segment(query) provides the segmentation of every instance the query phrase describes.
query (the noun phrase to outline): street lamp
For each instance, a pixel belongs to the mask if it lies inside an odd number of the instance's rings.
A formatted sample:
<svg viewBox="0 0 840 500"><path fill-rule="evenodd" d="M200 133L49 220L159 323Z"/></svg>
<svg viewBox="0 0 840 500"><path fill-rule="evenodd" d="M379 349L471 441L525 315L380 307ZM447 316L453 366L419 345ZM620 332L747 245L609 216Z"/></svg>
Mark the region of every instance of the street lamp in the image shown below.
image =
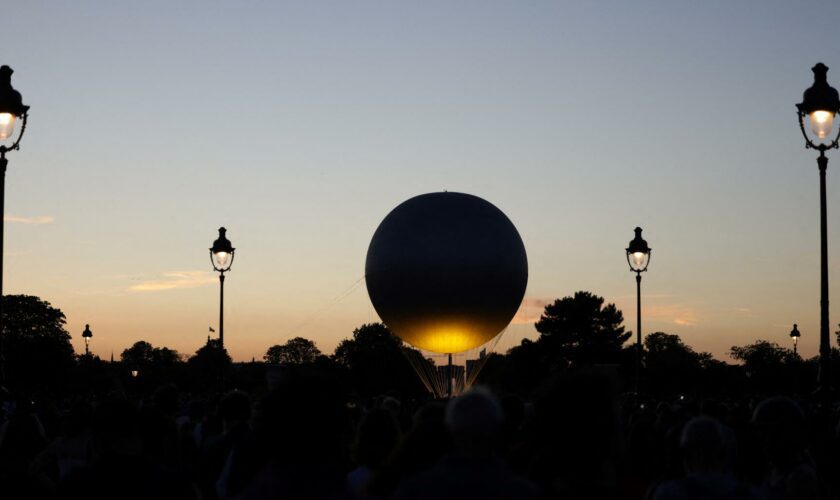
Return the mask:
<svg viewBox="0 0 840 500"><path fill-rule="evenodd" d="M85 355L87 358L90 354L89 353L89 341L92 336L92 333L90 329L88 324L86 324L85 328L82 334L83 339L84 337L85 345Z"/></svg>
<svg viewBox="0 0 840 500"><path fill-rule="evenodd" d="M213 245L210 249L210 254L211 262L215 271L219 272L220 286L219 338L220 347L224 350L224 327L223 318L224 288L225 272L229 271L233 262L235 249L225 235L226 229L222 226L219 230L219 237L214 241Z"/></svg>
<svg viewBox="0 0 840 500"><path fill-rule="evenodd" d="M11 76L13 71L9 66L3 65L0 69L0 385L5 379L5 362L2 333L3 329L2 322L2 301L3 255L3 241L5 176L7 165L6 152L19 149L19 145L26 127L29 107L23 104L21 94L14 89L11 84ZM17 138L14 137L16 122L19 118L21 123Z"/></svg>
<svg viewBox="0 0 840 500"><path fill-rule="evenodd" d="M837 90L831 87L827 82L828 67L819 62L812 69L814 76L814 84L804 92L803 101L797 105L799 125L806 144L806 149L815 149L820 152L817 161L820 177L821 253L821 290L820 313L820 353L818 377L818 386L820 391L828 391L830 383L830 354L828 268L826 201L826 172L828 160L825 154L826 150L837 148L840 131L831 138L834 118L840 108L840 98ZM806 116L809 123L810 136L805 126Z"/></svg>
<svg viewBox="0 0 840 500"><path fill-rule="evenodd" d="M793 325L793 329L789 334L793 341L794 347L794 355L797 355L797 349L798 339L799 339L801 335L797 327L797 323Z"/></svg>
<svg viewBox="0 0 840 500"><path fill-rule="evenodd" d="M641 235L643 229L637 226L634 230L635 236L626 249L627 260L631 270L636 273L637 293L637 336L636 349L635 372L635 391L638 395L641 366L642 340L641 329L641 302L640 295L641 273L646 271L650 260L651 253L651 249Z"/></svg>

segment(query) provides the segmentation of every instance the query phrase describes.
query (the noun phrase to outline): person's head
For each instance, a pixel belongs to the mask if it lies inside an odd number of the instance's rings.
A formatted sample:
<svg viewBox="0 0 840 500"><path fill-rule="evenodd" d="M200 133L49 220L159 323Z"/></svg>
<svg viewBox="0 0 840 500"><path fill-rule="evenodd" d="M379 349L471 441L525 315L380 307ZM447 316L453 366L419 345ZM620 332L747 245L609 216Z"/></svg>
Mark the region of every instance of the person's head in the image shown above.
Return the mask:
<svg viewBox="0 0 840 500"><path fill-rule="evenodd" d="M752 422L761 438L768 458L775 466L799 459L799 453L805 449L805 417L800 407L791 399L784 397L773 397L764 400L755 408L752 418Z"/></svg>
<svg viewBox="0 0 840 500"><path fill-rule="evenodd" d="M380 407L392 413L396 417L400 416L401 410L401 404L399 400L391 396L385 396L380 403Z"/></svg>
<svg viewBox="0 0 840 500"><path fill-rule="evenodd" d="M722 425L715 419L703 415L692 419L685 424L680 439L680 445L683 455L684 466L687 473L721 472L726 469L727 459L727 448L726 437Z"/></svg>
<svg viewBox="0 0 840 500"><path fill-rule="evenodd" d="M473 454L489 453L493 449L494 443L504 421L504 414L498 399L488 390L481 388L475 388L449 401L446 409L445 424L460 451Z"/></svg>

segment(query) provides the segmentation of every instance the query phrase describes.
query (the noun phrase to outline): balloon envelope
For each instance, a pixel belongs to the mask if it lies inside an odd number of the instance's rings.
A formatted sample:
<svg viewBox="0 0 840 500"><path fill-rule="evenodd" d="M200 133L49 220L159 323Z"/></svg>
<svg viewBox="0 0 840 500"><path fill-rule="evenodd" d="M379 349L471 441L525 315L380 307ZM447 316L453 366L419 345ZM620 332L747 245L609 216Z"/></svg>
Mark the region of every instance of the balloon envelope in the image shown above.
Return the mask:
<svg viewBox="0 0 840 500"><path fill-rule="evenodd" d="M440 353L457 353L480 346L499 334L508 324L520 306L527 284L527 258L523 242L511 221L494 205L478 197L461 193L444 192L420 195L405 201L388 214L376 230L368 249L365 272L367 289L374 307L385 324L404 341L419 348Z"/></svg>

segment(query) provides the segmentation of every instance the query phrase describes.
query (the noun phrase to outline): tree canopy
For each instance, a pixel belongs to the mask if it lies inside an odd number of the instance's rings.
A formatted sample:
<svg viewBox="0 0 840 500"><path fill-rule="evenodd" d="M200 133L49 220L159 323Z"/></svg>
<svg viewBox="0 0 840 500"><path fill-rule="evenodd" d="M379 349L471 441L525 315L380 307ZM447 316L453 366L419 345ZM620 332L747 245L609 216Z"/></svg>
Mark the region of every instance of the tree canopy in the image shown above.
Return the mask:
<svg viewBox="0 0 840 500"><path fill-rule="evenodd" d="M743 363L744 373L749 380L752 388L766 392L774 392L782 390L789 390L794 386L805 376L804 372L807 368L805 363L789 349L781 347L777 343L764 340L760 340L745 346L733 346L730 351L730 356L734 359Z"/></svg>
<svg viewBox="0 0 840 500"><path fill-rule="evenodd" d="M689 346L684 343L678 335L661 332L656 332L646 336L643 341L644 349L644 366L643 377L645 381L644 386L650 391L672 394L694 391L700 387L703 376L703 370L712 360L711 354L705 352L697 353Z"/></svg>
<svg viewBox="0 0 840 500"><path fill-rule="evenodd" d="M6 362L5 368L10 384L21 387L34 388L54 388L63 384L75 363L74 350L70 342L71 336L65 329L66 319L62 311L36 296L22 295L7 295L2 297L3 303L3 346Z"/></svg>
<svg viewBox="0 0 840 500"><path fill-rule="evenodd" d="M656 332L646 336L643 342L645 353L645 360L648 368L655 367L660 368L666 371L686 366L699 367L706 361L711 359L711 354L705 352L697 353L689 346L685 344L679 336L662 332Z"/></svg>
<svg viewBox="0 0 840 500"><path fill-rule="evenodd" d="M775 368L790 362L795 358L791 350L781 347L777 343L764 340L759 340L751 344L744 346L733 346L730 351L730 356L734 359L742 362L750 369L762 370Z"/></svg>
<svg viewBox="0 0 840 500"><path fill-rule="evenodd" d="M296 337L289 340L284 345L275 345L269 348L263 358L267 362L273 364L299 364L312 363L322 354L313 341L300 337Z"/></svg>
<svg viewBox="0 0 840 500"><path fill-rule="evenodd" d="M553 356L561 356L575 363L615 363L619 360L623 343L630 338L631 332L625 332L622 312L613 304L604 305L604 298L586 291L580 291L571 296L565 297L545 306L544 312L535 325L536 330L541 334L539 340L543 347L549 350Z"/></svg>
<svg viewBox="0 0 840 500"><path fill-rule="evenodd" d="M352 382L359 392L364 395L374 395L383 394L394 389L406 392L419 392L423 391L421 382L404 354L402 341L382 323L362 324L354 330L352 338L341 340L334 353L333 359L349 371Z"/></svg>
<svg viewBox="0 0 840 500"><path fill-rule="evenodd" d="M157 366L170 366L182 361L182 357L177 351L164 347L158 348L154 347L149 343L141 340L136 342L131 347L124 350L121 354L121 361L124 363L134 367Z"/></svg>

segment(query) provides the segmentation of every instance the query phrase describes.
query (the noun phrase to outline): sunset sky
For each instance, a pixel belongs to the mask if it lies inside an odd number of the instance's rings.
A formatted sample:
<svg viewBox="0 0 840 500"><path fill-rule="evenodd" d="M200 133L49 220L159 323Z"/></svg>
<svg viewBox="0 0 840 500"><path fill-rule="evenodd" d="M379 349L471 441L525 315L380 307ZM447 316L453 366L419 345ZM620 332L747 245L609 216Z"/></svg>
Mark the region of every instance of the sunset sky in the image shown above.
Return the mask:
<svg viewBox="0 0 840 500"><path fill-rule="evenodd" d="M207 251L222 225L238 250L225 287L225 342L235 360L260 359L268 347L296 336L309 337L328 353L359 324L378 320L362 282L367 246L379 222L401 201L422 193L445 190L472 193L497 205L517 226L528 252L530 275L524 306L498 346L503 350L534 334L533 324L546 302L585 289L616 303L635 332L635 282L623 252L638 225L654 252L642 283L644 332L678 333L689 345L728 360L727 349L763 338L788 346L792 323L799 323L803 356L817 354L819 319L819 180L814 151L805 151L794 108L812 81L811 67L820 60L830 67L829 82L840 88L840 1L668 2L623 1L225 2L69 2L55 1L6 2L0 62L15 69L12 81L32 110L21 150L8 154L4 293L38 295L64 311L77 353L84 350L81 331L90 322L93 352L106 359L140 339L192 355L218 323L218 285ZM840 152L829 152L828 205L832 333L840 320Z"/></svg>

